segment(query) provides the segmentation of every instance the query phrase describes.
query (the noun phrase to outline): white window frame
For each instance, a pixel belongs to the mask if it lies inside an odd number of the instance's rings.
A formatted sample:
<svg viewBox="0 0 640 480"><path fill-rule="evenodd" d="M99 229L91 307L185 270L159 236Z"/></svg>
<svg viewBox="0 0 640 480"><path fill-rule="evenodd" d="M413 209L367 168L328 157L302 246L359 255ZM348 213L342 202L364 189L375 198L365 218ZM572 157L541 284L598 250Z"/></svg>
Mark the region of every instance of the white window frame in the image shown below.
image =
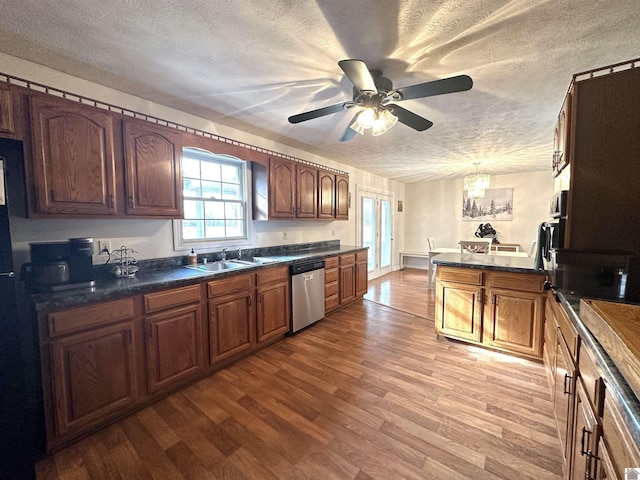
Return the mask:
<svg viewBox="0 0 640 480"><path fill-rule="evenodd" d="M188 251L192 249L196 250L217 249L225 247L242 246L250 245L250 239L253 235L251 217L252 213L251 206L251 189L248 188L250 179L250 169L248 168L248 162L233 156L224 154L217 154L207 150L194 147L184 147L196 151L200 150L205 155L211 155L217 158L224 163L231 163L240 167L240 182L244 200L244 208L245 212L244 225L245 236L241 238L236 237L232 238L206 239L187 239L183 238L182 224L183 219L175 219L172 223L173 229L174 251Z"/></svg>

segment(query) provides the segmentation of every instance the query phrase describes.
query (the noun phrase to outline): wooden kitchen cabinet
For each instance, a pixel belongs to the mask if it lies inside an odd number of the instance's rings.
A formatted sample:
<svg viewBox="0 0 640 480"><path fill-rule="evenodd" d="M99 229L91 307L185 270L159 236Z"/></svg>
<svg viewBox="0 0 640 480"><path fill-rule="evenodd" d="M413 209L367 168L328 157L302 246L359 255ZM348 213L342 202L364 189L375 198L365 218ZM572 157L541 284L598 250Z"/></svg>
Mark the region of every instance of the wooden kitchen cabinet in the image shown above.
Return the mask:
<svg viewBox="0 0 640 480"><path fill-rule="evenodd" d="M49 446L56 445L83 432L100 423L107 420L135 403L138 397L137 380L137 365L135 347L134 309L132 299L123 299L89 306L75 308L48 314L39 323L47 442Z"/></svg>
<svg viewBox="0 0 640 480"><path fill-rule="evenodd" d="M255 343L255 314L253 292L253 274L242 274L210 282L207 286L208 290L209 346L210 364L214 364L253 347Z"/></svg>
<svg viewBox="0 0 640 480"><path fill-rule="evenodd" d="M600 426L597 418L592 410L583 387L582 382L577 382L576 385L573 429L572 460L570 470L571 479L591 479L595 477L598 439L600 434Z"/></svg>
<svg viewBox="0 0 640 480"><path fill-rule="evenodd" d="M289 275L288 266L264 269L256 273L256 323L257 343L259 344L290 331L290 308Z"/></svg>
<svg viewBox="0 0 640 480"><path fill-rule="evenodd" d="M336 174L336 186L335 201L336 205L335 210L335 220L348 220L349 216L349 179L347 175Z"/></svg>
<svg viewBox="0 0 640 480"><path fill-rule="evenodd" d="M368 289L368 250L363 250L356 252L356 259L355 272L356 276L355 283L355 293L356 297L362 297L367 293Z"/></svg>
<svg viewBox="0 0 640 480"><path fill-rule="evenodd" d="M436 293L436 333L511 353L538 359L542 357L544 313L543 275L508 272L452 267L439 267L437 272Z"/></svg>
<svg viewBox="0 0 640 480"><path fill-rule="evenodd" d="M316 167L304 164L295 164L296 180L296 209L295 214L296 218L305 218L314 219L318 217L318 171Z"/></svg>
<svg viewBox="0 0 640 480"><path fill-rule="evenodd" d="M576 370L573 358L572 358L560 333L556 338L556 350L554 370L553 405L553 410L561 446L565 471L568 472L570 467L572 450L574 413L574 407L576 384Z"/></svg>
<svg viewBox="0 0 640 480"><path fill-rule="evenodd" d="M275 157L269 159L268 178L268 182L269 218L277 219L278 218L295 218L295 201L296 183L295 164L288 160Z"/></svg>
<svg viewBox="0 0 640 480"><path fill-rule="evenodd" d="M336 176L333 172L322 170L318 170L318 219L334 220L336 211Z"/></svg>
<svg viewBox="0 0 640 480"><path fill-rule="evenodd" d="M346 254L339 257L339 261L340 265L339 270L340 280L339 284L340 298L340 304L343 305L352 302L356 297L356 291L355 254Z"/></svg>
<svg viewBox="0 0 640 480"><path fill-rule="evenodd" d="M141 120L125 119L123 132L124 138L124 149L126 213L132 215L179 218L183 215L181 160L182 152L181 132L173 129Z"/></svg>
<svg viewBox="0 0 640 480"><path fill-rule="evenodd" d="M33 95L29 99L32 149L31 162L27 162L28 175L33 181L33 191L29 197L30 211L37 214L95 215L115 215L117 210L116 179L115 135L114 116L109 112L56 98Z"/></svg>
<svg viewBox="0 0 640 480"><path fill-rule="evenodd" d="M147 357L147 380L149 392L154 393L165 388L199 376L204 369L203 323L201 302L201 289L199 285L195 285L161 292L144 295L146 347Z"/></svg>
<svg viewBox="0 0 640 480"><path fill-rule="evenodd" d="M569 161L569 125L572 94L570 90L566 95L557 119L554 131L554 147L552 161L552 172L554 177L558 176L562 170L566 167Z"/></svg>
<svg viewBox="0 0 640 480"><path fill-rule="evenodd" d="M439 267L436 285L436 307L435 318L436 334L440 334L454 338L479 343L482 339L482 308L484 293L483 283L485 274L480 270L459 268Z"/></svg>
<svg viewBox="0 0 640 480"><path fill-rule="evenodd" d="M327 314L340 306L340 291L339 287L340 281L339 258L338 256L325 258L325 313Z"/></svg>
<svg viewBox="0 0 640 480"><path fill-rule="evenodd" d="M0 83L0 134L11 134L15 133L15 128L13 107L12 98L12 92L9 84L4 83Z"/></svg>

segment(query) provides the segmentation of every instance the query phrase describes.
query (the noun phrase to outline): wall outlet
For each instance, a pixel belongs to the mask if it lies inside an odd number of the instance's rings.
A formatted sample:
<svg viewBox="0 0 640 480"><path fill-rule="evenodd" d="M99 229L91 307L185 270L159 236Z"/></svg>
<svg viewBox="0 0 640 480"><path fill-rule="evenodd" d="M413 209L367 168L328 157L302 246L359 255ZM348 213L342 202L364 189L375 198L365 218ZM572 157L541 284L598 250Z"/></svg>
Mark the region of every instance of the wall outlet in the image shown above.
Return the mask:
<svg viewBox="0 0 640 480"><path fill-rule="evenodd" d="M104 239L102 240L98 240L97 245L98 243L98 256L102 255L107 256L111 251L111 241L109 240Z"/></svg>
<svg viewBox="0 0 640 480"><path fill-rule="evenodd" d="M334 229L332 229L332 236L334 236L335 238L336 234L336 230Z"/></svg>
<svg viewBox="0 0 640 480"><path fill-rule="evenodd" d="M287 240L287 232L283 232L283 240Z"/></svg>

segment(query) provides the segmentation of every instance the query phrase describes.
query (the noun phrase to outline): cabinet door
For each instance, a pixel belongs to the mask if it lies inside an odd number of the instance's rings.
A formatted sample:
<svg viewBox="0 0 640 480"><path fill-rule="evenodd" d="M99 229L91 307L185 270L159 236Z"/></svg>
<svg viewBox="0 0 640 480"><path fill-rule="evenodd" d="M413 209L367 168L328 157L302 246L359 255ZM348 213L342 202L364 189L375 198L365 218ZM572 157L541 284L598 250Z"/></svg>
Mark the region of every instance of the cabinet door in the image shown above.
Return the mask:
<svg viewBox="0 0 640 480"><path fill-rule="evenodd" d="M269 164L269 179L268 183L269 193L269 218L294 218L295 196L295 172L294 163L285 159L275 158L271 158Z"/></svg>
<svg viewBox="0 0 640 480"><path fill-rule="evenodd" d="M136 401L136 373L133 343L133 322L125 322L85 333L59 338L50 343L52 365L53 397L55 408L55 424L57 436L79 431L96 424L110 415L118 412Z"/></svg>
<svg viewBox="0 0 640 480"><path fill-rule="evenodd" d="M573 408L575 393L576 378L575 377L575 367L571 357L559 330L557 330L557 336L556 347L555 382L553 402L554 412L557 427L564 461L565 469L569 469L569 460L571 457L571 449L573 414Z"/></svg>
<svg viewBox="0 0 640 480"><path fill-rule="evenodd" d="M362 262L360 261L356 263L356 291L355 293L357 297L362 297L367 293L368 289L368 265L366 261Z"/></svg>
<svg viewBox="0 0 640 480"><path fill-rule="evenodd" d="M126 187L126 214L148 216L183 217L182 192L181 156L182 154L181 135L179 131L142 121L126 119L124 123L124 136Z"/></svg>
<svg viewBox="0 0 640 480"><path fill-rule="evenodd" d="M296 218L317 218L317 191L318 187L317 178L318 173L317 169L306 165L299 164L295 165L296 175Z"/></svg>
<svg viewBox="0 0 640 480"><path fill-rule="evenodd" d="M552 171L555 178L566 166L568 164L569 154L568 144L569 118L569 114L571 107L571 93L569 92L565 98L564 102L556 122L554 134L554 148L552 164Z"/></svg>
<svg viewBox="0 0 640 480"><path fill-rule="evenodd" d="M318 176L318 219L335 219L335 181L336 177L334 173L326 171L320 170Z"/></svg>
<svg viewBox="0 0 640 480"><path fill-rule="evenodd" d="M350 265L338 267L340 268L340 280L339 284L340 294L340 305L353 301L356 297L355 290L355 263Z"/></svg>
<svg viewBox="0 0 640 480"><path fill-rule="evenodd" d="M336 205L335 218L338 220L348 220L349 216L349 177L345 175L336 174L336 195L335 199Z"/></svg>
<svg viewBox="0 0 640 480"><path fill-rule="evenodd" d="M619 478L616 473L615 467L612 460L607 447L601 436L598 442L598 455L596 480L618 480Z"/></svg>
<svg viewBox="0 0 640 480"><path fill-rule="evenodd" d="M573 452L571 466L571 478L578 479L592 479L595 475L597 452L597 445L599 434L599 426L596 418L590 406L583 388L581 382L576 382L575 409L575 417L573 433Z"/></svg>
<svg viewBox="0 0 640 480"><path fill-rule="evenodd" d="M116 214L115 179L114 135L113 117L109 113L70 102L38 97L30 97L30 104L32 147L32 172L35 191L35 198L32 207L35 213L111 215Z"/></svg>
<svg viewBox="0 0 640 480"><path fill-rule="evenodd" d="M263 342L289 331L290 327L289 298L289 286L288 281L257 288L257 343Z"/></svg>
<svg viewBox="0 0 640 480"><path fill-rule="evenodd" d="M543 298L540 294L499 289L489 289L489 302L484 322L484 336L483 343L495 347L540 358L542 353Z"/></svg>
<svg viewBox="0 0 640 480"><path fill-rule="evenodd" d="M556 324L549 305L552 300L548 298L545 304L544 338L543 349L543 359L547 376L551 390L552 396L554 395L555 381L556 352L557 332Z"/></svg>
<svg viewBox="0 0 640 480"><path fill-rule="evenodd" d="M458 284L438 281L436 287L438 291L436 306L436 333L455 338L476 342L480 342L482 338L481 328L482 324L482 305L484 289L478 286Z"/></svg>
<svg viewBox="0 0 640 480"><path fill-rule="evenodd" d="M196 304L174 309L146 318L148 388L152 393L166 386L198 374L203 367L202 350L202 322L200 304Z"/></svg>
<svg viewBox="0 0 640 480"><path fill-rule="evenodd" d="M15 132L13 117L13 112L12 97L9 85L5 83L0 83L0 133L11 134Z"/></svg>
<svg viewBox="0 0 640 480"><path fill-rule="evenodd" d="M213 364L252 347L254 343L255 329L255 318L253 312L253 301L250 291L248 290L233 294L212 298L209 303L210 362Z"/></svg>

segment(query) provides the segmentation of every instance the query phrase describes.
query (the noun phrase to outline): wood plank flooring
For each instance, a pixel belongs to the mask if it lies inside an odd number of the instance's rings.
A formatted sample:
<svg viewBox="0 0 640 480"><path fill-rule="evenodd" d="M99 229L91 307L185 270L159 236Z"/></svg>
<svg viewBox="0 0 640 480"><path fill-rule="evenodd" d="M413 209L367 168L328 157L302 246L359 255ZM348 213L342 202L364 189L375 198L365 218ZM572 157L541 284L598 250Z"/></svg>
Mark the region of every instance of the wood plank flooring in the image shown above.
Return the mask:
<svg viewBox="0 0 640 480"><path fill-rule="evenodd" d="M561 479L561 457L543 365L436 337L433 322L433 298L426 288L426 271L408 269L371 281L367 299L332 314L317 324L219 372L37 463L38 480L59 479L292 479L420 479Z"/></svg>

